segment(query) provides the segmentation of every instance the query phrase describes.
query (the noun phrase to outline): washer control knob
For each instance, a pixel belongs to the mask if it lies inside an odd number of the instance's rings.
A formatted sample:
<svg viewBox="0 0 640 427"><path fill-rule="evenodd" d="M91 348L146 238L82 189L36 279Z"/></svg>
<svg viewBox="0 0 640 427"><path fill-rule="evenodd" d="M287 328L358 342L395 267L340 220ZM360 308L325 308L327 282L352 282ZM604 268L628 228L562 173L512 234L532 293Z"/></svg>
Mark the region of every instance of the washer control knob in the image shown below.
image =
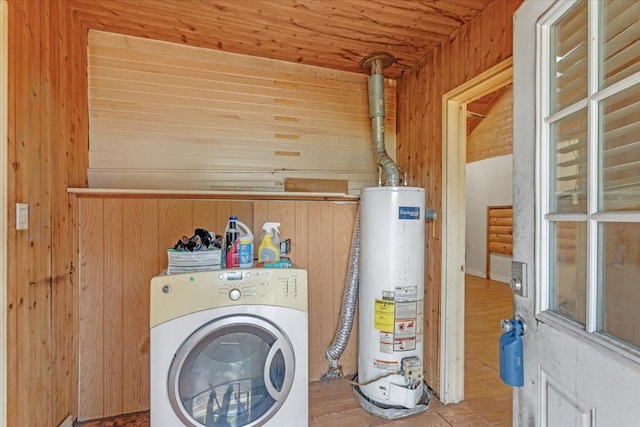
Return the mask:
<svg viewBox="0 0 640 427"><path fill-rule="evenodd" d="M229 293L229 298L234 301L236 301L240 299L241 295L241 293L239 289L233 288Z"/></svg>

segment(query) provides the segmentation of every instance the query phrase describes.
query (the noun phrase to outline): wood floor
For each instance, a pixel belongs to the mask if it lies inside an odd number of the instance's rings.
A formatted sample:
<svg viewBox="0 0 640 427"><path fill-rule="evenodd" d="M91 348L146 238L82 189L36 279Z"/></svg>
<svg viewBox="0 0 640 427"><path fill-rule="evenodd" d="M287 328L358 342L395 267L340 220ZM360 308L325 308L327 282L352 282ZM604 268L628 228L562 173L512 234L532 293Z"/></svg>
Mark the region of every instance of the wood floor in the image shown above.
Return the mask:
<svg viewBox="0 0 640 427"><path fill-rule="evenodd" d="M371 427L387 425L397 427L480 426L506 427L512 425L511 388L500 382L498 370L498 339L501 333L499 323L501 319L512 317L512 300L511 293L507 284L467 275L466 279L465 326L465 402L453 405L443 405L433 396L429 409L423 413L397 420L387 420L376 418L361 409L353 398L351 386L341 379L336 380L310 383L309 427ZM149 427L149 412L144 412L105 420L100 420L78 424L84 427L117 427L121 426L142 427Z"/></svg>

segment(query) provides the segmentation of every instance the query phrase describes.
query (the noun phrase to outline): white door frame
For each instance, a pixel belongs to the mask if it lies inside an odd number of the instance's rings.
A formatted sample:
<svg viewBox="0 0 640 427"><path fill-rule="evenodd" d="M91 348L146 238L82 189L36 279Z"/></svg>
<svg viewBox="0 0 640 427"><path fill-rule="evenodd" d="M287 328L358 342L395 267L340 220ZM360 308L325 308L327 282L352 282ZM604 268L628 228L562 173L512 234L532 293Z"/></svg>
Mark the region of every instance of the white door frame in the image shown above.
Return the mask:
<svg viewBox="0 0 640 427"><path fill-rule="evenodd" d="M7 328L6 316L7 272L7 201L8 123L8 15L8 5L7 0L0 0L0 101L0 138L0 427L5 427L7 423Z"/></svg>
<svg viewBox="0 0 640 427"><path fill-rule="evenodd" d="M506 86L512 82L512 59L509 58L467 82L443 95L442 160L442 253L440 339L440 399L444 404L461 402L464 397L464 335L465 223L465 188L467 103Z"/></svg>

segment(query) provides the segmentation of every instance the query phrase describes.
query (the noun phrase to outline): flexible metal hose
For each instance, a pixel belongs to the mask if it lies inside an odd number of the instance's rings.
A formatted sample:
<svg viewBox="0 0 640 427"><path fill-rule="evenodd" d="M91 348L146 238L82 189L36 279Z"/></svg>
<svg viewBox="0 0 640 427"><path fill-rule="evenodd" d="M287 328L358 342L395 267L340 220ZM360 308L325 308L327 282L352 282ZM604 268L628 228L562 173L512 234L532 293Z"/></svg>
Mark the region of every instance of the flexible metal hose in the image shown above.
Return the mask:
<svg viewBox="0 0 640 427"><path fill-rule="evenodd" d="M350 261L348 267L346 282L346 287L343 297L339 321L334 338L330 346L326 350L325 355L329 363L329 371L327 375L332 377L340 374L337 372L338 366L338 361L345 349L351 332L355 316L358 295L359 275L360 235L360 205L358 205L352 237L350 253ZM336 371L332 375L331 371Z"/></svg>

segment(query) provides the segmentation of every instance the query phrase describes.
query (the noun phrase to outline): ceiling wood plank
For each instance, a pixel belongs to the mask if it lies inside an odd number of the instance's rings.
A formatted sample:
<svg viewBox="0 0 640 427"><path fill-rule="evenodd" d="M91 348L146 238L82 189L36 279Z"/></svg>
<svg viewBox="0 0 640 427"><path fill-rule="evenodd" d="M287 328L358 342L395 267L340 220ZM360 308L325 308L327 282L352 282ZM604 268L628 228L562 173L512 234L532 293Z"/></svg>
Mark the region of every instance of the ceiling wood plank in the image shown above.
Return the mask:
<svg viewBox="0 0 640 427"><path fill-rule="evenodd" d="M74 11L88 29L107 29L125 34L235 53L356 73L369 74L359 66L361 60L372 53L389 52L397 60L384 71L385 77L397 80L407 69L413 69L426 54L449 40L456 31L488 6L493 0L341 0L262 0L242 1L216 0L147 0L143 2L135 0L68 0Z"/></svg>

